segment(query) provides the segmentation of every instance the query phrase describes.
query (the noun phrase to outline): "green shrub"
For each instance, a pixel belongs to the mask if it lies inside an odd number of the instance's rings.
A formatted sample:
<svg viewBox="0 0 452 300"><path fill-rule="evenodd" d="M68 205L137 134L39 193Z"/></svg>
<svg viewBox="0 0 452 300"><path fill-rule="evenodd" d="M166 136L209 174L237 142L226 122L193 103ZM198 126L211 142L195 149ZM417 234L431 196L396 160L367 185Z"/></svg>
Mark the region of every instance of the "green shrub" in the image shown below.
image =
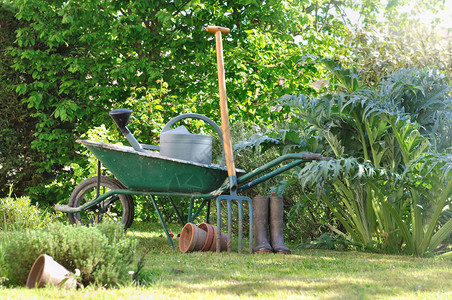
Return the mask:
<svg viewBox="0 0 452 300"><path fill-rule="evenodd" d="M3 250L2 240L0 240L0 288L2 287L7 280L7 274L6 263L4 259L4 254L5 252ZM0 233L0 236L4 234L2 233Z"/></svg>
<svg viewBox="0 0 452 300"><path fill-rule="evenodd" d="M125 283L128 278L129 266L132 262L136 247L136 241L127 237L124 231L119 225L107 222L91 227L66 225L59 223L53 223L43 229L13 232L8 233L3 246L4 254L4 262L7 268L4 272L8 278L7 285L25 285L28 274L34 262L39 255L44 254L50 255L59 263L73 273L76 268L80 270L81 283L85 285L92 284L102 286L110 286Z"/></svg>
<svg viewBox="0 0 452 300"><path fill-rule="evenodd" d="M31 205L29 197L12 198L11 196L4 198L0 198L0 231L9 231L27 229L36 229L44 227L57 217L56 216L46 211L42 212L37 205Z"/></svg>
<svg viewBox="0 0 452 300"><path fill-rule="evenodd" d="M446 83L446 77L435 70L402 69L389 76L376 87L366 87L353 69L344 69L335 61L323 60L324 64L332 71L331 75L341 82L341 90L333 94L326 94L317 98L304 95L282 97L281 103L292 108L295 116L310 123L310 135L320 136L329 146L333 160L310 164L292 175L292 179L297 179L303 190L315 190L318 201L313 203L318 207L320 202L328 206L336 223L340 224L342 228L321 219L316 221L338 234L370 248L377 248L384 253L404 253L419 256L435 251L445 243L452 233L452 220L447 217L452 190L452 183L450 179L451 163L450 119L452 103L451 89ZM299 202L301 212L305 203Z"/></svg>
<svg viewBox="0 0 452 300"><path fill-rule="evenodd" d="M38 149L34 149L30 146L33 140L35 140L36 124L40 120L32 115L34 110L21 101L25 98L19 95L15 90L18 84L26 84L31 82L32 77L16 71L11 66L15 57L11 56L10 50L15 44L17 29L28 24L25 20L20 21L14 16L17 12L13 5L0 1L0 93L1 97L0 106L0 197L4 197L8 195L9 185L14 185L15 192L19 195L25 195L29 187L37 185L44 187L54 180L53 170L48 170L40 172L36 170L40 167L35 163L47 161L47 157L39 153Z"/></svg>

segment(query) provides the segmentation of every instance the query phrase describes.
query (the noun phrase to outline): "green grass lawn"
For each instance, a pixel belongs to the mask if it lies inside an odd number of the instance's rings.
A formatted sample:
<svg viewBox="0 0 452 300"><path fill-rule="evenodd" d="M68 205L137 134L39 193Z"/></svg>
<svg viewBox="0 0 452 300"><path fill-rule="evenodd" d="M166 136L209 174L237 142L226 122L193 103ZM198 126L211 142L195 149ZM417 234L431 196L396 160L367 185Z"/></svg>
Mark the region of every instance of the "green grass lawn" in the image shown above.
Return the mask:
<svg viewBox="0 0 452 300"><path fill-rule="evenodd" d="M0 290L1 298L20 299L74 299L129 299L160 298L181 299L245 299L249 298L288 299L411 299L452 299L452 261L436 258L416 258L405 256L385 255L356 252L343 252L320 250L309 250L292 247L293 255L262 254L258 255L231 253L193 253L185 254L178 251L172 251L166 238L160 236L164 231L155 225L150 226L137 224L128 233L140 239L140 247L137 254L137 261L140 257L145 256L145 265L141 274L145 281L145 285L104 289L91 287L74 291L59 290L55 288L32 290L21 288ZM177 233L181 228L174 225L172 232ZM179 239L175 239L176 246Z"/></svg>

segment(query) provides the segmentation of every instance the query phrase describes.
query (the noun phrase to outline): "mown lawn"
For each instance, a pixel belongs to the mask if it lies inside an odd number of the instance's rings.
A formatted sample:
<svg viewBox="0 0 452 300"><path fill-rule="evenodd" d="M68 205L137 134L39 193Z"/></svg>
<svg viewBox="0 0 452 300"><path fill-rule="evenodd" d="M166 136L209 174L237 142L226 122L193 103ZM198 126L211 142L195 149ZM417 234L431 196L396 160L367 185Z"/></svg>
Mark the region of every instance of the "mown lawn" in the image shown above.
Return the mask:
<svg viewBox="0 0 452 300"><path fill-rule="evenodd" d="M143 285L106 289L89 287L75 291L60 290L53 288L30 290L22 288L0 290L1 298L20 299L142 299L146 298L193 299L245 299L249 298L280 299L426 299L452 299L452 261L435 258L415 258L407 256L384 255L355 252L344 252L321 250L309 250L292 247L293 255L281 255L267 254L255 255L232 253L195 253L185 254L172 250L164 237L159 237L164 231L153 225L149 227L137 224L128 234L138 237L141 245L137 254L137 262L140 257L145 256L145 265L140 275L145 281ZM172 227L173 232L177 233L180 227Z"/></svg>

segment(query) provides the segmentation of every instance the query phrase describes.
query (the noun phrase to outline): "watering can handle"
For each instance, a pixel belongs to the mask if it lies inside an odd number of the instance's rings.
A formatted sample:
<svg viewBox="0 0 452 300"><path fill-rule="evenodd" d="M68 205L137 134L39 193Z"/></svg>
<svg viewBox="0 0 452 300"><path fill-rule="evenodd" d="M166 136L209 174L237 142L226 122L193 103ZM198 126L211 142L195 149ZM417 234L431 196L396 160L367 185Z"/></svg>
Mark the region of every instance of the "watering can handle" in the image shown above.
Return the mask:
<svg viewBox="0 0 452 300"><path fill-rule="evenodd" d="M207 32L215 33L216 39L216 50L217 62L218 78L219 90L220 102L221 120L223 139L223 143L225 156L228 175L234 182L231 183L231 187L236 184L236 172L233 155L232 144L229 123L227 100L226 92L225 77L223 54L222 39L222 33L228 33L231 31L227 28L216 26L208 26L206 29Z"/></svg>
<svg viewBox="0 0 452 300"><path fill-rule="evenodd" d="M221 129L214 121L207 117L203 115L195 113L186 113L188 114L183 114L175 117L168 122L163 128L161 132L165 132L170 130L172 125L176 124L178 121L189 118L198 119L203 120L214 128L216 132L220 137L221 140L222 138L222 134Z"/></svg>

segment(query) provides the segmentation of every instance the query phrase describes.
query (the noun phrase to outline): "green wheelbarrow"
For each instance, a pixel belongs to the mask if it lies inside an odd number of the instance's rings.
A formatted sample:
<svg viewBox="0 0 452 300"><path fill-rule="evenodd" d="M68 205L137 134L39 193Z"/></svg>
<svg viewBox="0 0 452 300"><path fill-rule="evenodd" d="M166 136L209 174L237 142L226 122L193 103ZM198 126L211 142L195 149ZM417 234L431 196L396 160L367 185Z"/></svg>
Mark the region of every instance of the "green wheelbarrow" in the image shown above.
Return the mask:
<svg viewBox="0 0 452 300"><path fill-rule="evenodd" d="M122 222L127 229L132 224L134 216L134 208L133 195L139 195L148 196L152 202L172 248L176 249L154 196L167 197L181 223L192 222L207 205L207 216L210 211L210 203L213 199L230 191L227 168L214 164L206 165L162 156L155 152L149 150L142 152L136 150L132 147L93 141L77 140L90 150L99 159L98 175L85 180L75 188L67 205L56 205L54 210L67 213L71 224L80 223L86 225L100 222L105 218ZM236 193L240 193L296 166L310 161L327 159L318 154L308 153L295 153L281 156L258 168L248 173L240 169L236 170L239 175L237 179L238 187ZM174 196L190 199L189 210L187 220L183 220L173 200ZM102 176L100 170L101 162L116 178ZM249 202L250 218L250 252L252 252L252 206ZM203 201L194 212L194 202L197 198ZM285 161L289 162L280 168L273 169ZM239 237L239 251L241 251L241 237Z"/></svg>
<svg viewBox="0 0 452 300"><path fill-rule="evenodd" d="M142 144L138 143L126 126L132 111L127 109L119 109L109 113L132 147L115 144L84 140L76 140L87 147L98 160L98 174L81 182L73 191L67 205L56 205L55 210L67 213L71 224L77 224L90 225L102 221L105 217L117 221L121 221L125 228L131 227L134 217L134 202L131 196L136 195L149 196L156 210L167 236L169 236L165 222L155 200L155 196L168 198L175 211L180 223L192 222L208 204L208 217L210 210L210 199L228 188L223 186L227 176L224 157L220 165L205 162L206 153L198 153L202 149L195 147L192 152L198 151L191 161L171 156L170 152L158 146ZM211 125L219 135L222 143L221 130L217 124L207 117L197 114L185 114L176 117L169 121L162 132L169 131L172 125L184 119L200 119ZM173 201L174 197L191 198L188 216L185 221ZM176 140L192 138L191 144L195 145L200 142L197 135L174 135ZM103 164L115 177L102 176L100 171ZM175 142L173 147L184 148L184 153L191 152L186 147L191 145L185 141L184 145ZM197 198L204 200L194 213L194 202ZM246 172L242 170L237 171L242 174ZM174 249L172 240L169 241Z"/></svg>
<svg viewBox="0 0 452 300"><path fill-rule="evenodd" d="M99 162L97 176L85 180L74 189L67 205L56 205L54 210L67 213L70 222L88 225L99 222L106 217L121 222L127 228L131 226L134 216L134 208L133 195L147 196L152 202L172 248L176 249L169 233L161 212L156 202L156 197L167 197L173 207L180 222L186 224L173 201L174 197L190 198L187 222L192 222L207 205L207 222L208 224L211 200L216 197L217 207L217 251L220 251L221 213L221 200L227 200L228 208L228 238L227 249L231 252L232 226L231 201L237 201L239 229L238 251L242 252L243 202L247 202L249 209L249 249L252 254L253 234L253 215L251 198L236 195L258 184L301 164L315 160L324 160L331 159L315 153L304 153L286 154L248 173L235 167L232 154L232 147L229 129L222 57L221 34L230 32L228 28L209 26L208 31L216 34L222 129L209 118L196 114L185 114L172 119L161 132L169 131L172 125L185 118L195 118L203 120L212 126L220 137L223 145L223 160L220 165L212 164L207 156L211 155L207 138L194 135L176 133L174 136L164 136L167 140L175 142L172 148L162 144L162 134L160 146L140 144L126 127L132 111L125 109L111 111L110 115L132 147L101 142L82 140L76 141L83 144L95 155ZM116 178L100 175L102 163ZM202 201L194 212L194 200ZM185 141L183 146L176 144L180 141ZM288 163L275 169L275 167L286 162Z"/></svg>

